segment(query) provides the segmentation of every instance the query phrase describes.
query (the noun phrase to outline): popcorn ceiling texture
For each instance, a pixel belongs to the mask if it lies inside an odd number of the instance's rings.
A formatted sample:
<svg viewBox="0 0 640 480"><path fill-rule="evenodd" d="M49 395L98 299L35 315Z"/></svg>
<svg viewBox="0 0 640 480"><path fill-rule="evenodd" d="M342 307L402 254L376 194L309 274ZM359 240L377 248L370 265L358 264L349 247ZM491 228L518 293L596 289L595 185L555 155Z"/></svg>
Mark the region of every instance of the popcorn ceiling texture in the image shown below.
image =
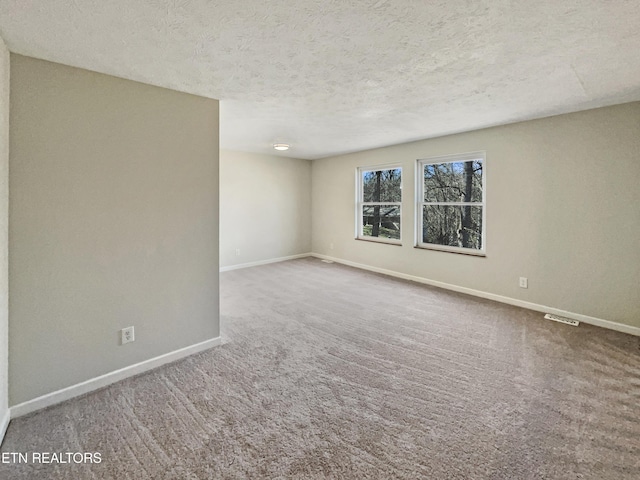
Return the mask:
<svg viewBox="0 0 640 480"><path fill-rule="evenodd" d="M541 0L441 1L397 0L324 0L232 1L186 0L56 0L42 1L0 0L0 31L13 52L222 100L221 107L221 148L270 153L273 141L287 141L294 146L285 155L303 158L315 158L506 123L640 99L640 11L637 0Z"/></svg>

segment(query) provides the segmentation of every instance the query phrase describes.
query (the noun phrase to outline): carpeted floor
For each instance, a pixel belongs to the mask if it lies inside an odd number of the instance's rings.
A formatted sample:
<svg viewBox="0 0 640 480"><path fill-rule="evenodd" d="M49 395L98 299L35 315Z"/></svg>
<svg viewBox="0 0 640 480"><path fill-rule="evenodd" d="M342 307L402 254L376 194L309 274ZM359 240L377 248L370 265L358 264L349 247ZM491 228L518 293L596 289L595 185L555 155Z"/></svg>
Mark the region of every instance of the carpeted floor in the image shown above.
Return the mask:
<svg viewBox="0 0 640 480"><path fill-rule="evenodd" d="M0 478L130 479L287 478L573 479L640 479L640 351L638 338L582 324L577 328L544 320L538 313L307 258L221 274L222 346L37 413L11 421L1 452L101 452L102 463L90 465L0 464Z"/></svg>

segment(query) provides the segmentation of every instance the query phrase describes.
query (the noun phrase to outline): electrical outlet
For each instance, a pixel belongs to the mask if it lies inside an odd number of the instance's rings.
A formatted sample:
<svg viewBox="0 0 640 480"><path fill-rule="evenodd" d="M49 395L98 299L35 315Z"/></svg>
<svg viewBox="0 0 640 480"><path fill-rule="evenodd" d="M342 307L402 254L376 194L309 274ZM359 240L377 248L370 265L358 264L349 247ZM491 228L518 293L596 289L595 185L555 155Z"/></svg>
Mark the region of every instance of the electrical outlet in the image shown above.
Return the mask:
<svg viewBox="0 0 640 480"><path fill-rule="evenodd" d="M240 250L238 247L235 251L236 256L240 256Z"/></svg>
<svg viewBox="0 0 640 480"><path fill-rule="evenodd" d="M121 331L121 344L123 345L134 341L135 339L134 328L135 327L132 326L124 328Z"/></svg>
<svg viewBox="0 0 640 480"><path fill-rule="evenodd" d="M332 241L329 245L329 249L332 250L334 249L334 244Z"/></svg>
<svg viewBox="0 0 640 480"><path fill-rule="evenodd" d="M522 288L527 289L528 287L528 279L525 277L520 277L519 280L519 287Z"/></svg>

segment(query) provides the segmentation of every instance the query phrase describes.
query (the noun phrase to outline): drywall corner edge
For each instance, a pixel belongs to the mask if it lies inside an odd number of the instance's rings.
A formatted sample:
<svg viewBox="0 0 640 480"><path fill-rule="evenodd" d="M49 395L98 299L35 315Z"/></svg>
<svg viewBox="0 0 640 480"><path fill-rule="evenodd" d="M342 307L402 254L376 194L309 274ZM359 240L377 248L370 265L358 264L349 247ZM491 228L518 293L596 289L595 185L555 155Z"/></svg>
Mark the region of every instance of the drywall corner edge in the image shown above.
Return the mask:
<svg viewBox="0 0 640 480"><path fill-rule="evenodd" d="M11 417L10 414L10 409L7 409L4 416L3 417L0 421L0 446L1 446L5 436Z"/></svg>
<svg viewBox="0 0 640 480"><path fill-rule="evenodd" d="M470 295L536 311L554 314L596 326L629 334L640 337L640 328L607 320L567 311L547 306L490 293L468 288L394 271L358 263L317 253L312 253L311 256L316 258L334 261L334 262L357 268L387 275L449 290Z"/></svg>
<svg viewBox="0 0 640 480"><path fill-rule="evenodd" d="M221 344L221 337L216 337L211 339L161 355L108 373L36 398L10 407L10 419L16 418L48 407L107 386L132 376L140 374L164 365L217 346Z"/></svg>

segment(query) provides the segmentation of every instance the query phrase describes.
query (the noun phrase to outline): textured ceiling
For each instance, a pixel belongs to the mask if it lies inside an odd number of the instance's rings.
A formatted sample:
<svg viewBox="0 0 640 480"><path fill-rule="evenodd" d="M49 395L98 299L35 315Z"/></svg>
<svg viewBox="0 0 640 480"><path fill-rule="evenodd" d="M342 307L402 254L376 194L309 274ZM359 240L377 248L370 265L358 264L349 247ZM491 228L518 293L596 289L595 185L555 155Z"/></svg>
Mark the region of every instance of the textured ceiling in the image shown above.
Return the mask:
<svg viewBox="0 0 640 480"><path fill-rule="evenodd" d="M222 148L269 153L275 140L293 144L285 155L310 159L489 126L640 99L640 5L638 0L466 0L233 0L0 0L0 31L10 51L221 100L221 144Z"/></svg>

